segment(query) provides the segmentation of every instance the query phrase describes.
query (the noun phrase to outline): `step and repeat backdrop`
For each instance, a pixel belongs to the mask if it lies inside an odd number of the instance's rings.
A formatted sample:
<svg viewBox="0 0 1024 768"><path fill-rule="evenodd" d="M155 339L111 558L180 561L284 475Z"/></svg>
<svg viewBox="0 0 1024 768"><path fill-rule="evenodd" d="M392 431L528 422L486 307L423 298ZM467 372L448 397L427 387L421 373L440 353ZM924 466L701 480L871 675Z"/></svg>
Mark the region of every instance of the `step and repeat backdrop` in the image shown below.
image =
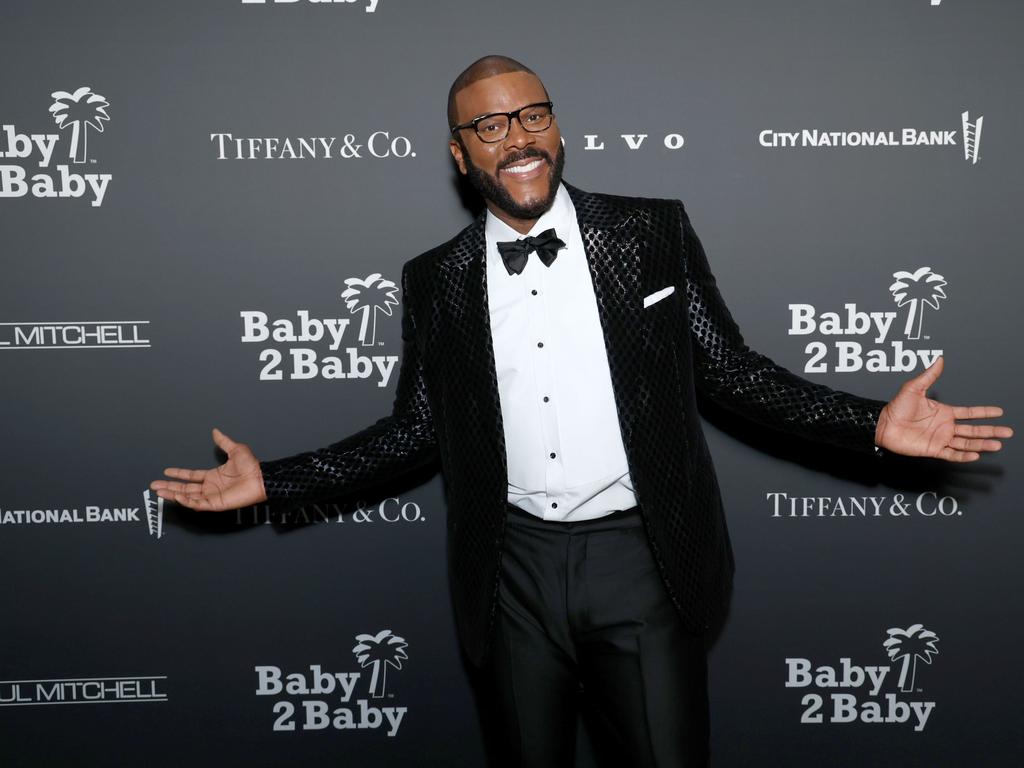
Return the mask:
<svg viewBox="0 0 1024 768"><path fill-rule="evenodd" d="M401 478L383 492L287 510L262 505L220 514L195 514L147 491L166 466L210 467L223 461L210 436L215 426L268 460L332 443L389 413L401 362L401 265L458 232L479 208L448 155L445 101L451 80L481 54L502 53L523 61L545 80L566 142L565 180L591 191L683 199L731 310L751 347L810 380L882 400L942 354L946 368L931 395L954 404L1000 404L1019 429L1023 259L1018 227L1024 175L1023 7L1009 0L750 0L562 3L471 0L190 0L6 2L0 12L0 392L4 408L0 499L0 766L484 766L486 749L465 665L459 654L446 578L444 484L438 474ZM706 409L704 422L725 500L738 569L730 613L710 653L713 761L720 766L1016 766L1022 753L1022 478L1018 444L966 466L890 457L877 465L761 432ZM595 764L587 728L579 725L578 766Z"/></svg>

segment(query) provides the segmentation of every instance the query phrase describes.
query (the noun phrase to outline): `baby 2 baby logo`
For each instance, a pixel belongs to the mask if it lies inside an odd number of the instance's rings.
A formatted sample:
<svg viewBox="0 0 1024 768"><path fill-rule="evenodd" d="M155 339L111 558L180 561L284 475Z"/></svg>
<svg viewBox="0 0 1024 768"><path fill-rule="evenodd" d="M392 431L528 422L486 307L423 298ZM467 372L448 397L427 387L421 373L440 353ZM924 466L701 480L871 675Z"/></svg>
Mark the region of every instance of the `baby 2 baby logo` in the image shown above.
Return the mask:
<svg viewBox="0 0 1024 768"><path fill-rule="evenodd" d="M272 318L261 310L244 310L240 312L242 323L242 343L287 345L287 356L274 346L266 346L260 351L258 359L263 365L259 374L260 380L269 381L287 378L292 380L329 379L357 379L376 378L378 387L386 387L398 361L398 355L376 355L368 353L385 343L377 339L377 321L379 315L393 316L393 307L399 304L397 284L375 272L364 279L350 277L345 280L346 288L340 295L349 311L358 322L358 346L346 346L343 355L327 355L311 344L328 347L327 351L340 352L352 319L341 317L315 318L309 310L297 310L295 318Z"/></svg>
<svg viewBox="0 0 1024 768"><path fill-rule="evenodd" d="M12 124L3 124L0 136L0 158L9 162L0 162L0 198L16 198L31 196L37 198L88 198L92 207L101 207L112 175L108 173L86 173L84 166L97 161L88 157L88 138L91 131L103 133L103 123L109 120L107 99L83 85L73 92L56 91L51 94L50 112L56 125L67 136L67 162L54 164L62 153L55 153L61 134L23 134Z"/></svg>
<svg viewBox="0 0 1024 768"><path fill-rule="evenodd" d="M853 723L900 724L911 723L915 731L923 731L936 702L911 698L923 690L917 686L918 663L929 664L938 653L938 636L917 623L905 629L890 628L882 645L895 666L856 666L848 656L840 658L838 667L827 665L814 666L808 658L789 658L785 659L787 675L785 688L812 689L801 698L801 724L846 724Z"/></svg>
<svg viewBox="0 0 1024 768"><path fill-rule="evenodd" d="M356 661L365 672L341 672L325 671L320 665L314 664L300 672L285 673L280 667L271 665L254 667L257 677L256 695L273 697L274 731L312 730L384 730L388 737L396 736L408 707L382 706L395 695L387 691L387 670L389 666L397 670L402 670L402 661L407 659L405 640L385 628L376 634L359 634L355 636L356 644L352 649Z"/></svg>
<svg viewBox="0 0 1024 768"><path fill-rule="evenodd" d="M901 320L899 311L861 311L855 303L845 303L843 312L828 311L819 313L814 305L806 303L789 303L790 323L788 336L822 336L836 339L830 344L818 339L808 342L805 348L807 359L804 369L807 373L854 372L864 369L870 372L894 372L907 373L930 366L943 353L942 349L921 349L921 343L931 338L923 332L925 315L930 311L940 309L940 303L947 298L944 289L947 281L929 267L921 267L913 271L898 271L892 274L895 280L888 289L896 308L905 314ZM903 338L889 339L900 334Z"/></svg>

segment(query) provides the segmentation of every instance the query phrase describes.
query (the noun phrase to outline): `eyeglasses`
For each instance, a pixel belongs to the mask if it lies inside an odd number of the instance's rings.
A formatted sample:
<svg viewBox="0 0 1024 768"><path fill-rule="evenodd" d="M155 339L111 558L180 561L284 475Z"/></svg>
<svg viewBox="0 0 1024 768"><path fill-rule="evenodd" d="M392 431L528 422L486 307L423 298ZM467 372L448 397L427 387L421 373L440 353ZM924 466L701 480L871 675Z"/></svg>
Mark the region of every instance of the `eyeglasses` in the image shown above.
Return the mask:
<svg viewBox="0 0 1024 768"><path fill-rule="evenodd" d="M552 109L553 103L549 101L527 105L515 111L504 113L499 112L483 115L475 118L471 121L454 127L450 130L453 134L459 130L472 127L481 141L488 143L493 143L504 140L507 136L510 129L512 119L517 118L524 130L535 133L545 131L550 127L554 116Z"/></svg>

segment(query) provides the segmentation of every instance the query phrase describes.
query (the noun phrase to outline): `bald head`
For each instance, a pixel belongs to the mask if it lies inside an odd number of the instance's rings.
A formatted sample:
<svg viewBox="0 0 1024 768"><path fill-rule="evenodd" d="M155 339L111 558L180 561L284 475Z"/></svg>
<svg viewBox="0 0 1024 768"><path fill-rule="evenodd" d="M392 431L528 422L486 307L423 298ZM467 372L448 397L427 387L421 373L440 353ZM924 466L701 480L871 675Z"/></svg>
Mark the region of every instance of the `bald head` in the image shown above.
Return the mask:
<svg viewBox="0 0 1024 768"><path fill-rule="evenodd" d="M487 55L470 64L454 81L449 91L447 106L447 114L450 129L459 123L458 114L455 100L458 93L470 85L480 80L498 75L515 72L524 72L537 76L533 71L521 63L509 57L501 55ZM545 95L548 95L545 87Z"/></svg>

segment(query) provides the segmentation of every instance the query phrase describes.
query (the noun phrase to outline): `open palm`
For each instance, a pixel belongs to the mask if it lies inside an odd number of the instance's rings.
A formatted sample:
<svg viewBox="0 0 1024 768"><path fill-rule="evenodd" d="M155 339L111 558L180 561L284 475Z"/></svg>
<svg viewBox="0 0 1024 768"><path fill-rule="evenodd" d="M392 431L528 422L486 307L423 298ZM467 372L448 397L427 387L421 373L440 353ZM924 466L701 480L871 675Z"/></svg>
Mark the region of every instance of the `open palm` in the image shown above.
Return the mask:
<svg viewBox="0 0 1024 768"><path fill-rule="evenodd" d="M247 445L234 441L215 427L212 432L214 441L228 456L227 462L217 467L206 470L171 467L164 470L165 475L176 480L154 480L149 486L161 497L198 511L220 511L240 508L267 500L258 460Z"/></svg>
<svg viewBox="0 0 1024 768"><path fill-rule="evenodd" d="M896 396L882 409L876 429L875 443L886 450L903 455L933 457L955 462L965 462L979 460L981 452L1001 450L1002 444L998 438L1010 438L1014 432L1007 426L962 424L958 420L990 418L1001 416L1004 410L997 406L952 406L927 398L926 393L942 372L944 362L941 355L934 363L917 376L904 382Z"/></svg>

